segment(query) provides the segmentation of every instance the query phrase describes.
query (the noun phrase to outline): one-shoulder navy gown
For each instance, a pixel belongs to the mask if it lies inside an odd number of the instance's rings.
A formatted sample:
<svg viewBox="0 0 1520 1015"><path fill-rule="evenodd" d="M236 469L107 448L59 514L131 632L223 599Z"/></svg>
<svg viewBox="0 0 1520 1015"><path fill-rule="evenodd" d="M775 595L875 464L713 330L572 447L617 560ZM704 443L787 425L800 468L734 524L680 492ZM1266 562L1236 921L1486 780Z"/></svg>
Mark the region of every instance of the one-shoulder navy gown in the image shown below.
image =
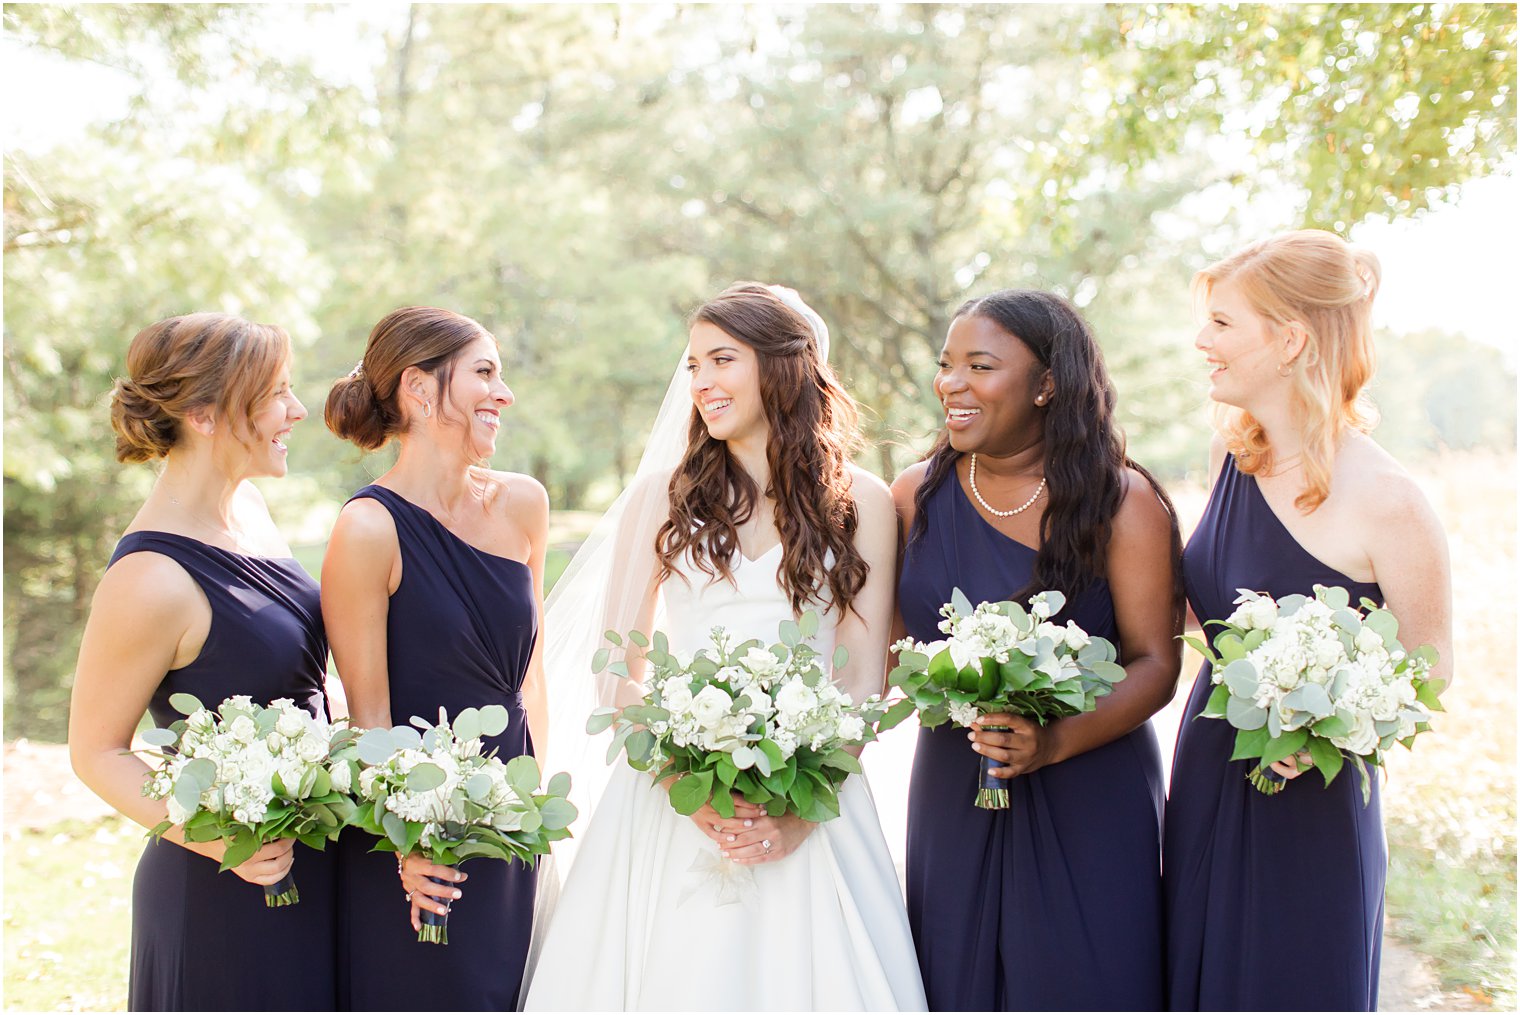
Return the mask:
<svg viewBox="0 0 1520 1015"><path fill-rule="evenodd" d="M980 759L963 730L948 724L920 731L908 801L907 880L908 908L930 1010L1157 1010L1163 1005L1162 908L1159 860L1163 783L1157 741L1149 723L1109 744L1011 781L1009 810L983 810L974 805ZM999 532L976 512L952 472L925 503L926 531L907 548L898 587L900 610L910 635L921 642L939 638L939 610L958 586L973 603L1006 599L1026 586L1037 552ZM1073 620L1089 633L1119 643L1108 584L1100 581L1067 604L1056 621Z"/></svg>
<svg viewBox="0 0 1520 1015"><path fill-rule="evenodd" d="M1168 927L1168 991L1171 1010L1370 1011L1376 1008L1387 857L1375 779L1370 804L1364 806L1358 775L1349 764L1328 789L1317 772L1305 773L1268 798L1247 782L1248 761L1229 762L1236 731L1225 720L1198 718L1212 688L1207 662L1195 681L1179 733L1165 821L1164 864ZM1188 599L1199 622L1229 617L1240 588L1280 596L1312 593L1313 584L1346 587L1354 603L1364 596L1382 602L1377 585L1355 582L1321 562L1296 542L1265 501L1254 478L1238 472L1231 456L1223 466L1206 509L1183 555Z"/></svg>
<svg viewBox="0 0 1520 1015"><path fill-rule="evenodd" d="M298 905L267 908L262 888L218 869L217 863L171 842L150 841L142 854L134 877L129 1005L131 1010L329 1010L336 1004L334 935L336 894L333 854L296 845L292 872L301 895ZM174 560L197 582L210 604L212 619L205 643L193 663L168 672L150 700L150 714L161 727L184 717L168 704L172 693L190 693L212 709L229 696L243 694L262 704L288 697L315 716L328 717L324 686L327 650L316 583L295 560L246 556L173 533L140 530L122 537L109 563L136 552L154 552Z"/></svg>
<svg viewBox="0 0 1520 1015"><path fill-rule="evenodd" d="M503 760L533 752L520 691L538 631L531 570L522 562L481 551L460 539L425 510L384 487L371 484L354 495L380 501L393 517L402 555L402 580L388 603L387 660L392 722L405 725L414 715L436 723L441 706L453 717L465 708L497 704L509 709L508 729L485 742ZM530 938L536 882L536 870L514 861L470 860L461 867L468 876L449 915L449 944L418 943L392 853L368 853L374 838L350 831L340 839L340 995L349 1010L455 1011L514 1011Z"/></svg>

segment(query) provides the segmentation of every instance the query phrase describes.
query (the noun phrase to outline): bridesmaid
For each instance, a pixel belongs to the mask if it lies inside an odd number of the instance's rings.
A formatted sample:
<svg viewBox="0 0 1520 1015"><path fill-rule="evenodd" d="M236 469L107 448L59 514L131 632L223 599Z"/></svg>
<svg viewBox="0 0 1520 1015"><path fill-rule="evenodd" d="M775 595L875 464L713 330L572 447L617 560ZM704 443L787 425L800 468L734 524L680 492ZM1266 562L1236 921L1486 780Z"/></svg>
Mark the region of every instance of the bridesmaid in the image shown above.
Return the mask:
<svg viewBox="0 0 1520 1015"><path fill-rule="evenodd" d="M1450 564L1441 526L1413 479L1366 434L1372 424L1360 400L1374 367L1370 308L1380 280L1377 258L1324 231L1303 230L1261 241L1200 272L1194 285L1209 315L1194 344L1208 357L1211 397L1224 410L1211 453L1212 494L1183 558L1190 611L1200 623L1227 617L1240 587L1281 596L1328 584L1385 603L1400 621L1400 638L1408 647L1430 642L1442 654L1437 675L1450 678ZM1212 688L1207 664L1193 686L1175 753L1165 834L1169 1001L1172 1010L1375 1010L1377 999L1386 860L1378 788L1364 807L1358 777L1348 767L1331 786L1288 761L1274 767L1290 781L1277 796L1264 796L1246 782L1247 762L1229 762L1235 731L1222 720L1195 721Z"/></svg>
<svg viewBox="0 0 1520 1015"><path fill-rule="evenodd" d="M172 694L185 691L212 707L231 695L246 694L262 704L288 697L316 716L327 717L324 683L327 651L315 582L291 556L251 478L286 475L286 436L308 414L289 386L291 345L285 330L220 314L199 313L162 320L138 333L128 349L128 375L114 387L111 410L118 461L164 461L153 488L117 546L96 592L84 633L72 696L69 735L71 761L81 780L121 813L150 828L166 818L165 803L141 796L146 764L126 752L145 709L161 727L183 717L167 703ZM130 1010L323 1010L336 1004L333 948L335 888L331 857L285 839L269 844L231 872L218 873L222 843L186 843L178 826L144 848L133 883ZM260 886L276 883L293 866L301 897L298 905L268 909Z"/></svg>
<svg viewBox="0 0 1520 1015"><path fill-rule="evenodd" d="M1163 489L1125 454L1123 436L1113 421L1115 394L1092 332L1069 302L1044 291L1002 290L962 305L949 328L933 387L946 412L946 428L926 460L905 471L892 486L906 537L898 593L901 621L912 638L937 639L940 608L958 586L973 602L1028 597L1039 590L1060 589L1069 601L1058 617L1114 642L1128 677L1090 713L1041 726L1020 716L988 715L983 723L1013 727L1008 733L943 727L920 731L908 802L907 882L908 908L931 1010L1159 1009L1163 1001L1160 834L1163 787L1157 741L1147 719L1171 698L1180 664L1177 641L1182 609L1175 565L1179 543L1174 513ZM973 804L982 754L1005 764L994 772L1013 779L1008 810L982 810Z"/></svg>
<svg viewBox="0 0 1520 1015"><path fill-rule="evenodd" d="M475 321L445 309L407 306L386 316L373 329L362 361L329 395L324 416L331 431L369 451L397 438L401 447L394 467L349 500L336 523L324 564L324 612L352 718L361 727L406 724L413 715L435 721L442 706L452 717L465 708L499 703L510 711L509 727L485 745L503 759L543 751L546 716L539 639L548 510L546 491L531 477L487 470L482 464L494 453L501 414L514 400L502 377L496 339ZM427 863L418 853L404 858L367 852L372 840L352 832L341 841L340 1003L353 1010L514 1010L530 937L537 873L521 863L471 862L469 873ZM419 910L449 913L450 945L418 943ZM427 875L452 883L441 889Z"/></svg>

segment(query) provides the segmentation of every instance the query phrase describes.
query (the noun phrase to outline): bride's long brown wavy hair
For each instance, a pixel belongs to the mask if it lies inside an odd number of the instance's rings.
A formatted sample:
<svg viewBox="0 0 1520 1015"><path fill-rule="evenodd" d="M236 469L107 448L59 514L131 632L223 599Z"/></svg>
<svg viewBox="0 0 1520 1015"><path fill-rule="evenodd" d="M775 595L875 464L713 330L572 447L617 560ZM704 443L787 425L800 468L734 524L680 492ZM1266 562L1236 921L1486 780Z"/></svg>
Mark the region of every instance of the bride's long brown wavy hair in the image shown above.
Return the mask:
<svg viewBox="0 0 1520 1015"><path fill-rule="evenodd" d="M822 601L825 586L833 608L842 616L865 583L868 565L853 546L858 520L848 469L849 457L859 444L857 407L823 358L815 336L807 321L762 284L739 281L694 311L689 323L708 322L753 349L757 354L760 398L769 428L767 445L770 485L764 494L772 498L783 552L777 578L797 613ZM712 577L733 581L734 556L739 552L738 526L750 519L762 495L755 481L729 452L726 442L712 438L694 405L691 415L687 450L669 483L670 514L655 538L661 582L675 573L677 560L688 551L696 567Z"/></svg>

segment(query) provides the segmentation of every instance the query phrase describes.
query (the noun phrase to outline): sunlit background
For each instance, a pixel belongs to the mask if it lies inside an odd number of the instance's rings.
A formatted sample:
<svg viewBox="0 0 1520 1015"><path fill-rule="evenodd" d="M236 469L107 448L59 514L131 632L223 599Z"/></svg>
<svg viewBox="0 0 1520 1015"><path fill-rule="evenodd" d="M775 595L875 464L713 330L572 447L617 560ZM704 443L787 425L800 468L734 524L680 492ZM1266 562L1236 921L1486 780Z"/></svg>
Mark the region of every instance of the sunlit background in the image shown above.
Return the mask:
<svg viewBox="0 0 1520 1015"><path fill-rule="evenodd" d="M962 299L1003 286L1042 286L1070 296L1093 321L1115 376L1132 454L1166 480L1188 525L1201 512L1208 425L1188 282L1195 270L1243 243L1289 227L1331 228L1380 255L1378 437L1419 479L1451 534L1457 608L1457 681L1438 732L1392 763L1386 793L1391 870L1384 1007L1485 1009L1515 1004L1515 224L1515 8L1511 5L794 5L7 5L0 51L4 141L5 992L7 1009L119 1008L124 1004L128 889L141 831L111 816L68 775L62 747L74 653L95 581L154 473L113 463L106 397L131 335L155 319L200 308L286 325L297 342L296 388L314 414L293 436L290 478L261 485L303 562L316 574L332 518L347 495L387 467L388 454L362 457L320 426L327 385L352 367L375 320L405 303L436 303L476 317L498 337L515 396L494 465L537 475L556 507L552 569L561 568L589 523L627 479L684 340L684 314L732 280L751 277L795 286L830 323L838 372L867 410L867 466L889 478L924 450L936 424L928 386L947 322ZM889 838L899 849L910 730L867 756ZM1174 731L1176 705L1157 721L1165 742Z"/></svg>

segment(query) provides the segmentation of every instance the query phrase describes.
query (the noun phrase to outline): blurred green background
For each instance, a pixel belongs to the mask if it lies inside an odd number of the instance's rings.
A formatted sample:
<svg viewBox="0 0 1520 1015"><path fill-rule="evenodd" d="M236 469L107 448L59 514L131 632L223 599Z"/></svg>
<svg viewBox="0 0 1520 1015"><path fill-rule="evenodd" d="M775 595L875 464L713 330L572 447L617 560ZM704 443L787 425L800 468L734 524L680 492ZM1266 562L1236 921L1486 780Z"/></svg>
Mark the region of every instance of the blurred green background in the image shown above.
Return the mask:
<svg viewBox="0 0 1520 1015"><path fill-rule="evenodd" d="M474 316L497 335L516 398L493 464L539 477L558 511L597 511L630 475L684 337L684 314L733 279L752 278L796 286L831 325L836 369L866 409L870 467L888 477L923 451L937 421L928 385L950 315L963 298L1003 286L1045 286L1072 297L1094 323L1118 384L1132 453L1179 490L1196 489L1208 434L1188 284L1193 271L1242 243L1283 228L1318 226L1371 243L1451 211L1492 183L1512 194L1515 159L1515 6L1483 4L598 6L422 5L5 5L4 346L4 738L62 741L74 654L91 595L114 541L152 483L152 469L114 464L106 398L131 335L154 319L203 308L285 325L297 341L296 388L314 415L294 433L290 478L263 486L277 518L314 574L337 506L388 463L339 443L319 423L327 386L356 362L372 324L395 306L431 302ZM1423 297L1451 314L1379 314L1381 441L1441 493L1451 483L1498 506L1454 539L1460 597L1463 561L1508 563L1477 595L1513 609L1515 326L1469 315L1471 292L1437 284ZM1482 882L1461 899L1499 899L1497 915L1437 905L1420 933L1461 923L1446 966L1491 1002L1513 999L1513 772L1484 782L1478 811L1497 828L1482 847L1415 844L1393 858L1417 887L1442 854ZM1495 622L1479 652L1499 693L1475 704L1513 703L1513 625ZM1509 220L1488 247L1442 250L1475 282L1513 250ZM1485 749L1513 766L1512 708ZM556 531L561 567L584 516L564 513ZM1423 280L1391 278L1379 306L1394 306ZM1433 897L1414 887L1408 908Z"/></svg>

